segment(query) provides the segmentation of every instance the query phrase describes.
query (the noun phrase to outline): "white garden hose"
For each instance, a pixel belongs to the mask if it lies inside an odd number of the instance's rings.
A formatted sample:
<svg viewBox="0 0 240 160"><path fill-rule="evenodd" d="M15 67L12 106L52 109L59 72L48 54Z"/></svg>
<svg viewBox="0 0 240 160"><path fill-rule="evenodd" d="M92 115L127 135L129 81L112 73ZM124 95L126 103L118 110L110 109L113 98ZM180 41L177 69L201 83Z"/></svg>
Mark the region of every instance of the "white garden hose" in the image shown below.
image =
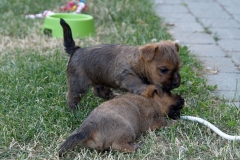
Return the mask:
<svg viewBox="0 0 240 160"><path fill-rule="evenodd" d="M228 140L240 140L240 136L232 136L225 133L220 130L212 124L209 122L201 118L192 116L181 116L180 119L194 121L201 123L213 130L215 133L224 138Z"/></svg>

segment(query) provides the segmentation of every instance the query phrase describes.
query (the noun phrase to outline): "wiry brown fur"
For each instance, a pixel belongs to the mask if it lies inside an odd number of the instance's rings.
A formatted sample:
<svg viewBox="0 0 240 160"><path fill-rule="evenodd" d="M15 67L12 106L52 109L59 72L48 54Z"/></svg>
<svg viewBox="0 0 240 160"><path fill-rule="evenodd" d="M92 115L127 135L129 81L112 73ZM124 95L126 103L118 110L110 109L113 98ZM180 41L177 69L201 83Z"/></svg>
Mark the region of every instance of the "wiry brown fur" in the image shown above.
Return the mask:
<svg viewBox="0 0 240 160"><path fill-rule="evenodd" d="M164 41L152 44L147 44L143 46L132 46L108 44L99 45L85 48L81 48L75 45L75 43L72 38L71 28L69 26L62 18L59 23L63 26L64 38L65 51L70 55L70 57L67 69L68 91L67 97L69 109L75 110L78 103L88 90L90 86L93 86L94 94L103 98L108 99L114 96L110 88L123 90L140 95L149 84L154 84L158 87L158 92L162 92L163 89L168 91L179 86L180 84L181 78L179 74L180 60L179 53L178 55L179 48L178 44L171 41Z"/></svg>
<svg viewBox="0 0 240 160"><path fill-rule="evenodd" d="M130 93L125 94L103 103L100 106L96 107L84 121L79 129L74 132L71 136L67 138L65 142L60 146L59 154L61 157L63 153L79 144L80 145L84 146L101 151L110 149L128 152L133 152L139 147L134 142L137 136L141 133L143 133L149 129L154 129L162 127L167 125L167 121L164 117L169 116L167 117L175 119L180 117L180 111L183 107L184 101L179 95L175 95L171 93L163 92L161 96L157 94L155 85L149 85L146 89L142 94L142 96Z"/></svg>

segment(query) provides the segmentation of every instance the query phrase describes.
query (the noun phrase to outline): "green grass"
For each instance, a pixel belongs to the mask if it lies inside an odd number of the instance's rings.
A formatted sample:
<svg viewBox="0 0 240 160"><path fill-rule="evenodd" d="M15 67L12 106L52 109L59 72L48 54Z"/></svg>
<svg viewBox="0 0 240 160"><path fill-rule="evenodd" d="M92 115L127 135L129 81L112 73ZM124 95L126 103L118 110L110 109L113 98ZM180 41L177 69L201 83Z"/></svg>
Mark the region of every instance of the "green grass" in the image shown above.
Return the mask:
<svg viewBox="0 0 240 160"><path fill-rule="evenodd" d="M94 96L90 90L81 103L81 108L77 113L73 113L68 109L65 96L67 88L65 71L68 59L67 54L63 51L62 39L56 39L45 36L40 33L43 19L23 19L26 13L38 13L48 9L57 9L60 5L64 5L67 1L60 2L37 0L33 2L29 0L2 0L0 4L1 17L0 30L0 100L0 159L58 159L57 155L58 147L71 132L78 128L83 120L94 108L104 101ZM137 141L143 147L134 154L126 154L119 152L110 152L100 153L84 148L77 147L72 151L68 153L66 159L240 159L240 143L224 140L202 125L192 122L179 120L168 127L140 136ZM94 16L97 35L91 38L75 40L83 47L102 43L111 43L135 45L140 45L151 42L152 39L163 40L171 39L165 28L161 27L162 20L154 14L150 1L144 0L119 1L107 0L96 1L88 0L89 9L88 13ZM182 95L186 101L182 114L202 117L217 125L222 130L235 136L240 133L239 109L229 105L219 98L215 97L211 92L216 86L207 86L205 81L201 76L201 65L191 56L187 46L181 46L180 54L183 65L181 69L182 85L173 91Z"/></svg>

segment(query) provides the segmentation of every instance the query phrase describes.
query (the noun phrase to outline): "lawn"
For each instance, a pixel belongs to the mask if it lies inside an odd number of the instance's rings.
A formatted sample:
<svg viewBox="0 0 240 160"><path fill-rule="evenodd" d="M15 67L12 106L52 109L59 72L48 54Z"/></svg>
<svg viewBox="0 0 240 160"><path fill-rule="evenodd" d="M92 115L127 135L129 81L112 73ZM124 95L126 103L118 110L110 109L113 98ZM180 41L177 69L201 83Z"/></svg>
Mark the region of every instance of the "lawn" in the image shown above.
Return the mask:
<svg viewBox="0 0 240 160"><path fill-rule="evenodd" d="M41 34L43 19L24 19L25 15L29 13L40 13L47 9L58 11L59 7L66 4L66 0L57 1L39 0L1 0L0 5L0 22L0 114L0 159L58 159L58 147L81 123L85 118L97 105L101 104L103 100L94 96L90 90L81 103L81 108L75 113L71 112L67 106L65 97L67 89L66 80L66 69L68 56L64 51L62 39L57 39ZM240 159L240 143L223 139L201 124L188 121L178 120L168 127L160 129L154 132L150 131L138 138L136 142L141 144L142 148L132 155L113 151L101 153L85 148L77 147L67 153L65 159L164 159ZM94 17L96 36L83 39L75 39L76 43L83 47L104 43L140 45L156 41L172 39L164 26L161 18L155 15L151 1L145 0L124 0L120 1L106 0L86 0L89 8L88 13ZM206 80L201 77L203 71L201 66L190 53L186 46L181 46L180 54L183 65L181 69L182 82L180 88L172 90L184 97L186 102L182 114L187 115L198 116L208 120L230 135L240 135L240 111L234 106L215 96L211 92L216 87L206 85Z"/></svg>

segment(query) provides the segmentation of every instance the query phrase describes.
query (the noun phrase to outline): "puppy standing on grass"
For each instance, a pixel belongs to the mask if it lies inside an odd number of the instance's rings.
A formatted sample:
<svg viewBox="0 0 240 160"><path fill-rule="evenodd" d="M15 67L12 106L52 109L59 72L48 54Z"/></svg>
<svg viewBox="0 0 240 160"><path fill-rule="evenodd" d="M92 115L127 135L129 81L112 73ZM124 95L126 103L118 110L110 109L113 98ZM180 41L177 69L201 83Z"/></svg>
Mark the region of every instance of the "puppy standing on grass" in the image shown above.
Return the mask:
<svg viewBox="0 0 240 160"><path fill-rule="evenodd" d="M73 40L70 26L61 18L60 23L63 29L65 50L70 56L67 69L68 91L67 98L69 109L75 110L82 97L86 94L90 86L93 86L93 93L97 96L106 99L112 98L114 95L110 88L116 89L120 89L139 95L144 91L149 84L155 84L158 88L159 94L163 90L168 91L174 88L179 87L181 79L179 74L180 62L180 58L178 53L179 49L178 44L171 41L165 41L153 44L149 44L142 46L132 46L108 44L95 46L84 48L80 48L79 46L75 46L75 42Z"/></svg>
<svg viewBox="0 0 240 160"><path fill-rule="evenodd" d="M100 106L96 107L84 121L79 129L77 130L60 146L59 155L60 157L66 151L74 147L79 144L87 147L101 151L110 149L128 152L133 152L139 147L133 143L139 134L144 132L148 130L149 128L153 130L167 125L167 121L164 117L168 116L170 118L175 119L180 117L180 111L183 107L184 101L179 95L175 95L169 92L163 92L160 97L156 91L156 87L150 84L142 94L142 96L130 93L122 95L111 100L104 102Z"/></svg>

